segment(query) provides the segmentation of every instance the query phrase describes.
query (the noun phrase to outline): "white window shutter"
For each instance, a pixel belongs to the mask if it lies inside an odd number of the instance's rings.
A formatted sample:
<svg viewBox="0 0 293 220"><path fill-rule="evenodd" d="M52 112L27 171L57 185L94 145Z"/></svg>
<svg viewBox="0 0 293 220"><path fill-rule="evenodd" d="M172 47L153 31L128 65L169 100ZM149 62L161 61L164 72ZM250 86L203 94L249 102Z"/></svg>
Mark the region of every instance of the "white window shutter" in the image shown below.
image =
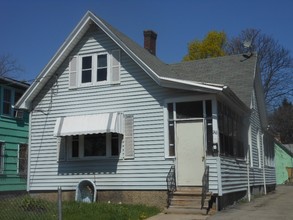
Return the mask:
<svg viewBox="0 0 293 220"><path fill-rule="evenodd" d="M134 159L134 146L133 129L133 125L134 119L133 121L133 116L129 115L126 115L125 118L125 127L124 144L124 159Z"/></svg>
<svg viewBox="0 0 293 220"><path fill-rule="evenodd" d="M114 50L112 51L111 62L111 83L120 83L120 50Z"/></svg>
<svg viewBox="0 0 293 220"><path fill-rule="evenodd" d="M76 88L77 86L78 81L77 78L78 62L77 56L73 56L75 57L71 57L69 63L69 88Z"/></svg>
<svg viewBox="0 0 293 220"><path fill-rule="evenodd" d="M57 161L65 161L66 159L66 150L65 141L65 137L57 137Z"/></svg>

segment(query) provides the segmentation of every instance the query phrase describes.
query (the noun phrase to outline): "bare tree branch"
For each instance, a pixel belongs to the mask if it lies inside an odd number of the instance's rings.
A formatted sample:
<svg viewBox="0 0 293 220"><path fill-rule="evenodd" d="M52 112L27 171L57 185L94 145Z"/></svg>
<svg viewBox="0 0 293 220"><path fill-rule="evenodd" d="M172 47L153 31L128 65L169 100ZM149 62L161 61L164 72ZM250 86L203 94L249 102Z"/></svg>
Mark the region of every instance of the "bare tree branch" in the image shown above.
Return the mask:
<svg viewBox="0 0 293 220"><path fill-rule="evenodd" d="M15 78L20 72L23 72L23 69L12 56L8 54L3 54L5 55L0 55L0 76Z"/></svg>
<svg viewBox="0 0 293 220"><path fill-rule="evenodd" d="M248 52L246 48L242 45L244 41L251 40L251 47L249 48L252 52L256 52L258 56L258 63L259 71L261 72L265 96L266 103L268 107L276 106L280 104L283 98L287 97L288 98L292 97L293 73L293 60L288 50L281 46L278 41L274 40L271 36L261 33L260 30L254 29L247 29L242 31L240 35L230 40L225 47L226 53L231 54L235 54L244 53Z"/></svg>

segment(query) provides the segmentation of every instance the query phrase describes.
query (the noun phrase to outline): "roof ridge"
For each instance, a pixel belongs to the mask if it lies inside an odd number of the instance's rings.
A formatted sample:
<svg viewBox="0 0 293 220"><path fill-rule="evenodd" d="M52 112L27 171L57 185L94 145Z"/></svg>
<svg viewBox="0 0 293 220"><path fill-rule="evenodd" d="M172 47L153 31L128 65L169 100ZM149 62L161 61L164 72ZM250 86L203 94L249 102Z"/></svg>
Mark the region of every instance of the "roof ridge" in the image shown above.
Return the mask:
<svg viewBox="0 0 293 220"><path fill-rule="evenodd" d="M225 59L233 57L243 57L243 60L249 59L252 57L246 58L242 55L244 54L238 53L240 54L228 54L223 56L213 57L204 58L192 60L178 62L176 63L172 63L170 64L171 66L176 65L183 65L184 63L189 64L187 63L202 62L214 60ZM257 55L255 53L251 56L253 57L256 57Z"/></svg>

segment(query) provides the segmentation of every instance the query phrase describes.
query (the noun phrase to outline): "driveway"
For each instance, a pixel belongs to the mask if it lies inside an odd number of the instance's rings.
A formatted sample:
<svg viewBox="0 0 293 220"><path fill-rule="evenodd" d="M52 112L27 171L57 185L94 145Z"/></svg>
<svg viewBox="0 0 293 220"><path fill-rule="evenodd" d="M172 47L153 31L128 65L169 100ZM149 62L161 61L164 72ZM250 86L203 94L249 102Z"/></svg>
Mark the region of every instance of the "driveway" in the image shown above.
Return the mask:
<svg viewBox="0 0 293 220"><path fill-rule="evenodd" d="M232 206L227 209L217 213L213 216L209 217L208 220L293 220L293 185L281 185L276 187L276 191L268 194L266 196L262 196L254 199L250 202L239 204Z"/></svg>

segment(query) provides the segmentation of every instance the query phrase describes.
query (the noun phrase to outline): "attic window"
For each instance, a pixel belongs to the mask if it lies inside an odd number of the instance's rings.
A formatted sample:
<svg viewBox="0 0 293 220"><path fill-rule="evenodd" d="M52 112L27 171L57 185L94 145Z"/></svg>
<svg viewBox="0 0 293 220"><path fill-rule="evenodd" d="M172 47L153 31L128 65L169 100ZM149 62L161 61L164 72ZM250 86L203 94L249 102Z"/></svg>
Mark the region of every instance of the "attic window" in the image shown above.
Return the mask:
<svg viewBox="0 0 293 220"><path fill-rule="evenodd" d="M90 56L85 56L87 57L82 57L82 61L81 78L81 82L84 83L88 83L92 81L92 57Z"/></svg>
<svg viewBox="0 0 293 220"><path fill-rule="evenodd" d="M98 63L97 70L97 82L103 81L107 81L107 68L108 70L107 65L108 67L107 62L107 55L105 54L101 55L98 55L97 58L97 65Z"/></svg>
<svg viewBox="0 0 293 220"><path fill-rule="evenodd" d="M69 64L69 88L72 88L88 86L92 86L104 84L113 84L120 83L120 50L114 50L109 53L101 53L89 55L81 56L77 56L71 57Z"/></svg>

